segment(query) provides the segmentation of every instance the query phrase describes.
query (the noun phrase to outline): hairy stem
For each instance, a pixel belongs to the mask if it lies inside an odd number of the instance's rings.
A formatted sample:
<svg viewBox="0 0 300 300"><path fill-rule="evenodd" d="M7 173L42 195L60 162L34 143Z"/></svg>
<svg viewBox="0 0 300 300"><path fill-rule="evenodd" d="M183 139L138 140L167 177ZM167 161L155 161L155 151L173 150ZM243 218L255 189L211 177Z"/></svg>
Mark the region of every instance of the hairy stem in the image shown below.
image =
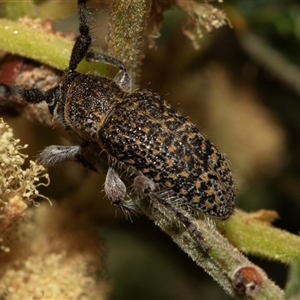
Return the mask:
<svg viewBox="0 0 300 300"><path fill-rule="evenodd" d="M198 228L200 233L203 237L205 242L209 248L208 253L203 252L202 248L191 233L175 219L173 215L163 207L154 202L149 203L146 199L139 202L141 208L144 214L148 216L163 231L168 234L177 245L194 260L197 265L201 267L221 285L228 294L238 299L251 299L252 295L239 294L234 287L234 277L237 270L244 267L249 266L254 269L259 275L261 282L254 287L257 289L254 299L258 300L263 299L283 299L283 291L271 281L261 269L253 264L232 245L229 242L216 228L214 224L207 220L196 220L190 217L190 221L194 223ZM234 229L236 231L239 226Z"/></svg>
<svg viewBox="0 0 300 300"><path fill-rule="evenodd" d="M267 216L273 212L265 211L261 211L251 214L250 214L237 210L234 216L226 222L223 229L226 236L232 244L245 253L254 255L272 260L279 261L283 263L291 263L294 259L300 255L300 237L279 229L273 227L269 223L265 216Z"/></svg>
<svg viewBox="0 0 300 300"><path fill-rule="evenodd" d="M126 0L114 0L111 5L109 34L108 39L108 43L109 55L110 55L118 59L124 63L132 79L133 85L136 88L139 77L141 61L144 56L143 51L146 37L145 34L147 28L149 15L152 3L150 0L130 1Z"/></svg>

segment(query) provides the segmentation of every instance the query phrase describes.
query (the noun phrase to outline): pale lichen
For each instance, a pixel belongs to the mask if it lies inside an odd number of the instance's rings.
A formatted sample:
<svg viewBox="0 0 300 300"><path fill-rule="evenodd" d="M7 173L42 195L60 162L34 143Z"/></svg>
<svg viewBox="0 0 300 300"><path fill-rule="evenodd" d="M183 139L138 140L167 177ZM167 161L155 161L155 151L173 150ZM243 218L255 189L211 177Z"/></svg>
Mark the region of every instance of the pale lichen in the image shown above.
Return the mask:
<svg viewBox="0 0 300 300"><path fill-rule="evenodd" d="M27 145L23 146L19 145L19 140L14 139L12 129L0 118L0 201L0 227L1 231L0 242L0 249L6 252L9 252L9 247L5 243L6 238L14 228L17 223L25 217L24 212L30 202L37 204L39 204L34 200L37 196L46 198L38 193L37 187L41 185L47 185L49 182L49 178L44 167L31 160L28 168L23 167L27 156L19 151L27 147ZM41 179L45 179L44 183Z"/></svg>
<svg viewBox="0 0 300 300"><path fill-rule="evenodd" d="M96 300L104 299L104 295L108 289L100 283L96 284L94 277L91 276L86 261L91 260L89 253L79 253L70 258L65 251L60 253L50 253L46 255L35 255L28 257L26 261L19 262L15 262L14 268L7 269L0 282L0 291L5 299L15 300L22 299L68 299L85 300L92 299Z"/></svg>

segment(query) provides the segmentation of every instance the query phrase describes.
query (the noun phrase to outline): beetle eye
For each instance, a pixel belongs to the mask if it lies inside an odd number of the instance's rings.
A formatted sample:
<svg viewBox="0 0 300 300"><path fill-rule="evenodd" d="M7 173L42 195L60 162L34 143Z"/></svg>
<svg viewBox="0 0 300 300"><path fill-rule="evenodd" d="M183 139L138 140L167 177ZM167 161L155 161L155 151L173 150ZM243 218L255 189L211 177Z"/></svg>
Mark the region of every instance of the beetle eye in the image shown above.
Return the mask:
<svg viewBox="0 0 300 300"><path fill-rule="evenodd" d="M46 98L46 102L48 105L49 112L53 115L54 110L56 106L57 102L59 98L59 92L58 88L54 88L56 89L49 90Z"/></svg>

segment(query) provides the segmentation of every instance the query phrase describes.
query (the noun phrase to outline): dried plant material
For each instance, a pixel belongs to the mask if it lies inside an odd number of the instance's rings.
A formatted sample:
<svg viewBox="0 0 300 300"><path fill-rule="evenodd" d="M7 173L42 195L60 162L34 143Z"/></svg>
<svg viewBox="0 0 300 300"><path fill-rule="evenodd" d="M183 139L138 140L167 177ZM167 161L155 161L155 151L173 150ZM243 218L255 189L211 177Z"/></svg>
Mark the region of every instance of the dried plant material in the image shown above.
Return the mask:
<svg viewBox="0 0 300 300"><path fill-rule="evenodd" d="M181 10L186 13L187 17L187 21L183 29L184 34L191 40L193 45L195 49L200 49L200 40L203 36L203 29L210 33L214 28L218 28L222 26L230 23L224 11L220 10L206 2L209 2L205 0L201 3L191 0L177 0L161 1L153 0L152 6L150 15L149 24L147 31L148 35L148 39L150 47L154 47L154 39L158 38L160 35L159 31L161 23L163 19L163 13L169 9L177 6Z"/></svg>
<svg viewBox="0 0 300 300"><path fill-rule="evenodd" d="M44 21L38 18L37 19L33 19L26 16L24 16L18 20L19 23L24 25L25 26L32 27L33 29L42 30L48 33L57 35L58 36L66 38L72 41L75 40L76 36L76 34L72 32L64 32L56 31L52 22L48 19L44 20Z"/></svg>
<svg viewBox="0 0 300 300"><path fill-rule="evenodd" d="M18 56L9 54L5 54L0 63L0 82L9 85L15 85L24 88L37 88L43 90L51 88L57 81L58 75L52 68L44 66L37 66L36 63L24 59ZM16 95L2 93L0 96L0 112L3 114L15 114L20 113L31 121L39 123L45 126L52 127L54 126L54 121L51 114L49 112L48 106L44 103L37 105L28 103L24 101Z"/></svg>
<svg viewBox="0 0 300 300"><path fill-rule="evenodd" d="M273 210L265 210L263 209L249 214L249 222L251 222L251 220L254 220L266 223L266 224L270 224L274 222L275 220L279 218L279 216L277 212Z"/></svg>
<svg viewBox="0 0 300 300"><path fill-rule="evenodd" d="M178 7L187 13L188 18L187 22L184 27L184 32L187 37L191 40L195 49L199 49L200 45L198 40L203 37L203 27L207 32L211 32L214 28L218 28L225 25L229 23L229 21L226 16L225 12L214 7L208 4L204 0L204 3L200 3L190 0L177 0L176 2Z"/></svg>

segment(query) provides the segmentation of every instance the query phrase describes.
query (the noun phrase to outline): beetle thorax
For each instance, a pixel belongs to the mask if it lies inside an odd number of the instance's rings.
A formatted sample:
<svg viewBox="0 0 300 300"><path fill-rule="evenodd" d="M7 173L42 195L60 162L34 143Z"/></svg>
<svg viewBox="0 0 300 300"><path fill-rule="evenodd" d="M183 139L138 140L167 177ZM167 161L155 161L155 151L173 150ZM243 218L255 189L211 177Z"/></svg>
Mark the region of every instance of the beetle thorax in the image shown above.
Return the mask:
<svg viewBox="0 0 300 300"><path fill-rule="evenodd" d="M60 103L61 109L57 108L56 112L59 114L63 114L63 120L60 115L55 116L64 123L63 125L75 131L78 135L87 140L93 141L97 141L98 132L115 105L117 103L124 97L124 91L115 83L109 79L93 75L84 75L75 73L75 79L73 74L66 74L65 78L61 83L61 96ZM70 85L66 85L67 77L71 75L73 80Z"/></svg>

